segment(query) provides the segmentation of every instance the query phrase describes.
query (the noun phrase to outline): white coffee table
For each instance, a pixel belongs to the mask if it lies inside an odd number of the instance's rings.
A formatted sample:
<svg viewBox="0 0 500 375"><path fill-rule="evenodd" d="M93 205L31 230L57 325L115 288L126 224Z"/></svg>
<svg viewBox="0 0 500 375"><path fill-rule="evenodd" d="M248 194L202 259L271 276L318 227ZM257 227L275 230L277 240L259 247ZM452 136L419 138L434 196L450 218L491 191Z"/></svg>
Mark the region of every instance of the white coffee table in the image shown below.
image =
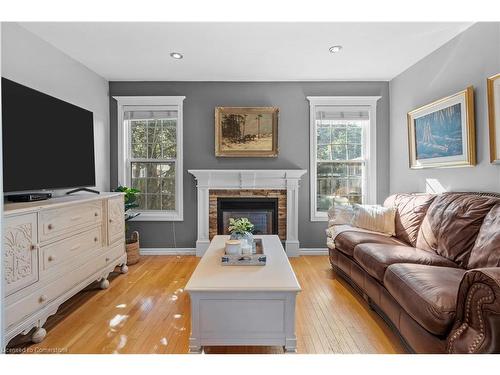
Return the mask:
<svg viewBox="0 0 500 375"><path fill-rule="evenodd" d="M263 266L222 266L220 260L224 252L224 244L229 236L215 236L187 284L185 289L191 296L191 332L189 349L191 353L202 353L202 346L230 346L235 345L254 346L283 346L286 352L296 352L295 317L295 303L297 294L301 288L279 239L276 235L255 236L262 239L264 252L267 256L267 264Z"/></svg>

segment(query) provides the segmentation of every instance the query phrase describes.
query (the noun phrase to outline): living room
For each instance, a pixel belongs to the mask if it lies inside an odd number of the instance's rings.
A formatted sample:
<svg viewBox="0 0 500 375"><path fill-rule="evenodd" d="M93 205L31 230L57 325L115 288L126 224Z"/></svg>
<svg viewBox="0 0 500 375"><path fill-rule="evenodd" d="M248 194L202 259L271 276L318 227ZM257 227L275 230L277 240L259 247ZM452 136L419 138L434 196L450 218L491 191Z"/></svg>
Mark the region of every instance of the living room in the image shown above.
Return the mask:
<svg viewBox="0 0 500 375"><path fill-rule="evenodd" d="M341 354L500 354L500 21L481 15L457 14L430 21L421 15L410 21L395 13L394 19L342 20L265 19L256 16L237 22L215 16L204 20L123 18L76 18L71 14L27 18L15 13L1 22L3 193L2 240L2 351L9 354L213 354L212 358L227 354Z"/></svg>

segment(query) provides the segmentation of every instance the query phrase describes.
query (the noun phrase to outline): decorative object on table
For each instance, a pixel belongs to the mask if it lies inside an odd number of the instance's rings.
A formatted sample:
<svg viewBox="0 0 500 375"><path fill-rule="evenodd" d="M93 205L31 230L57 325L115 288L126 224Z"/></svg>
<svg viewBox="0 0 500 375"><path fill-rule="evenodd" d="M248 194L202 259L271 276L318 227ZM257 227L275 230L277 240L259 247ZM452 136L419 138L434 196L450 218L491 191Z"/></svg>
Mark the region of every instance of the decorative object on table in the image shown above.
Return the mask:
<svg viewBox="0 0 500 375"><path fill-rule="evenodd" d="M230 239L237 240L243 240L252 245L253 249L255 248L253 238L253 233L254 225L246 218L241 218L237 219L231 218L229 220L229 225L228 230L230 234Z"/></svg>
<svg viewBox="0 0 500 375"><path fill-rule="evenodd" d="M216 107L215 112L215 154L219 157L276 157L278 154L278 117L279 109L276 107Z"/></svg>
<svg viewBox="0 0 500 375"><path fill-rule="evenodd" d="M245 265L262 266L266 264L267 258L264 252L262 243L262 239L253 239L253 246L249 246L250 249L255 248L255 253L245 253L237 255L226 254L221 257L221 265Z"/></svg>
<svg viewBox="0 0 500 375"><path fill-rule="evenodd" d="M239 240L229 240L225 242L225 254L228 255L241 255L242 253L241 245L241 241Z"/></svg>
<svg viewBox="0 0 500 375"><path fill-rule="evenodd" d="M241 252L242 255L246 255L253 254L253 243L255 243L255 239L253 242L249 242L248 240L244 239L242 239Z"/></svg>
<svg viewBox="0 0 500 375"><path fill-rule="evenodd" d="M132 209L138 207L137 200L137 196L140 192L140 190L134 188L130 188L125 186L120 186L115 189L116 192L120 192L124 193L125 217L125 222L126 222L140 215L140 213L136 212L126 212ZM132 232L130 237L126 238L127 265L130 265L138 263L140 259L140 248L139 233L136 231ZM127 223L125 231L127 233L128 230Z"/></svg>
<svg viewBox="0 0 500 375"><path fill-rule="evenodd" d="M493 163L500 163L500 73L487 79L488 110L489 126L490 148L490 161Z"/></svg>
<svg viewBox="0 0 500 375"><path fill-rule="evenodd" d="M467 89L414 110L407 114L410 168L415 169L441 167L474 166L476 162L473 88L471 85Z"/></svg>

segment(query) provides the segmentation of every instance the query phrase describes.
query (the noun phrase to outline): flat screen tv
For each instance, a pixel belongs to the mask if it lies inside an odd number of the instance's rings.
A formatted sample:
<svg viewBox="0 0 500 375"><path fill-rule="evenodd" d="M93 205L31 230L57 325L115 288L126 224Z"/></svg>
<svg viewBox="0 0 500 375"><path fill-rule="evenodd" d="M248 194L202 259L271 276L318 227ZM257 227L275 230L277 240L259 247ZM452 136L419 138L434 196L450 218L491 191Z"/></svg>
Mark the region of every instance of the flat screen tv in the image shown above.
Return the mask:
<svg viewBox="0 0 500 375"><path fill-rule="evenodd" d="M95 173L93 119L92 112L2 77L2 125L3 147L3 176L4 192L13 192L95 186Z"/></svg>

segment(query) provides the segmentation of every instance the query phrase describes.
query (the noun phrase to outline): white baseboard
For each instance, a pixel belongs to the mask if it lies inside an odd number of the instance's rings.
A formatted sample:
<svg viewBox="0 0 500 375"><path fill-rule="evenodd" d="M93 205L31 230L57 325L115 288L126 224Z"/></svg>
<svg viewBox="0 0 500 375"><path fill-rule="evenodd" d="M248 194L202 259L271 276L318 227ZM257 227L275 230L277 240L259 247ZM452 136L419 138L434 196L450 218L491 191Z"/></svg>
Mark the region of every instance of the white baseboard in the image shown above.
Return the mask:
<svg viewBox="0 0 500 375"><path fill-rule="evenodd" d="M140 254L143 255L196 255L196 249L194 248L141 248L140 250Z"/></svg>
<svg viewBox="0 0 500 375"><path fill-rule="evenodd" d="M196 255L196 248L140 248L140 255ZM324 255L328 255L328 248L302 248L298 250L300 255L312 255L310 256L319 255L317 256Z"/></svg>
<svg viewBox="0 0 500 375"><path fill-rule="evenodd" d="M301 248L299 251L300 255L328 255L329 253L327 248Z"/></svg>

